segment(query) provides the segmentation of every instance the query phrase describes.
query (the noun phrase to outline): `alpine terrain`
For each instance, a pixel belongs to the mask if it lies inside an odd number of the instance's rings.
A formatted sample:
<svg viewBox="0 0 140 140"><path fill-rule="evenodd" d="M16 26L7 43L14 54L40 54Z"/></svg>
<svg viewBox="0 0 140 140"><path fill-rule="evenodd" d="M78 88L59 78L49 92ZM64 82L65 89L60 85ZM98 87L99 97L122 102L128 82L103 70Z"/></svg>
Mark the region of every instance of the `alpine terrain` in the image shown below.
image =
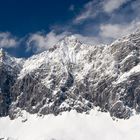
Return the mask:
<svg viewBox="0 0 140 140"><path fill-rule="evenodd" d="M63 112L68 111L75 110L80 113L84 112L88 112L98 105L101 111L109 112L112 117L128 119L134 110L138 113L140 112L140 32L139 30L127 36L117 40L109 45L94 46L85 44L81 42L74 36L68 36L61 40L54 46L47 51L31 57L27 59L20 59L9 56L8 54L1 49L0 52L0 117L8 116L12 119L16 118L21 115L23 110L31 114L36 114L41 115L52 114L57 115Z"/></svg>
<svg viewBox="0 0 140 140"><path fill-rule="evenodd" d="M11 57L9 54L2 49L0 51L0 139L3 140L83 140L89 140L93 139L98 140L104 139L105 140L111 139L118 140L132 140L135 135L135 140L139 140L140 137L139 132L139 115L135 115L140 113L140 30L137 31L118 40L109 45L88 45L79 41L74 35L68 36L61 40L54 46L52 46L49 50L33 56L27 59Z"/></svg>

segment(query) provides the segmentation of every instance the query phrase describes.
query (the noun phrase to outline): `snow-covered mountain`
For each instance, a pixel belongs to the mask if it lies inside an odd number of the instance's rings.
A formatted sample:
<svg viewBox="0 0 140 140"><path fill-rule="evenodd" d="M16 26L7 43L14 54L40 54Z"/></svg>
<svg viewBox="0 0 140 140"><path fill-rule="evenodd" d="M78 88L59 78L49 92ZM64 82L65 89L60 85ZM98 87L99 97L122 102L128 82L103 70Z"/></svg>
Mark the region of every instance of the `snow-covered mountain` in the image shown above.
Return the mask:
<svg viewBox="0 0 140 140"><path fill-rule="evenodd" d="M136 32L120 39L109 45L95 46L85 44L81 42L74 36L69 36L60 41L54 46L47 51L31 57L26 60L10 57L7 53L0 49L0 116L5 116L9 115L12 119L21 115L23 110L33 114L37 113L39 115L53 114L56 115L66 111L75 110L80 113L83 112L88 112L96 106L99 106L101 111L109 112L113 116L119 118L128 118L131 116L133 108L136 112L140 112L140 42L140 31L136 31Z"/></svg>

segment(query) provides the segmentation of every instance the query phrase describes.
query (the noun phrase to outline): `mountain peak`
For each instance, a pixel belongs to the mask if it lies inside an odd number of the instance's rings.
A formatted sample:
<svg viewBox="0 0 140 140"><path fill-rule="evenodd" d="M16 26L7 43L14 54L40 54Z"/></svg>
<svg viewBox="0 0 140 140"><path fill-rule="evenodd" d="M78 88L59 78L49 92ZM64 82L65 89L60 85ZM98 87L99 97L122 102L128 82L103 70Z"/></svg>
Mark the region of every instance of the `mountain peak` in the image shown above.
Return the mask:
<svg viewBox="0 0 140 140"><path fill-rule="evenodd" d="M5 52L3 48L0 48L0 56L2 56L6 53Z"/></svg>
<svg viewBox="0 0 140 140"><path fill-rule="evenodd" d="M77 37L73 35L69 35L67 36L66 36L57 43L57 45L60 45L62 43L67 44L80 43L81 43Z"/></svg>
<svg viewBox="0 0 140 140"><path fill-rule="evenodd" d="M79 112L85 112L91 110L95 106L99 106L101 110L110 112L111 116L114 116L120 118L129 118L131 114L132 108L139 111L140 105L139 98L139 94L137 94L139 91L140 79L140 62L139 58L140 46L140 38L139 34L134 33L127 37L123 38L114 44L108 45L104 47L93 46L82 44L74 35L67 36L60 41L53 47L48 51L42 53L31 57L24 61L23 63L19 60L6 54L3 61L6 65L9 64L5 69L8 74L12 71L16 75L12 75L15 81L12 81L12 87L8 88L11 96L11 104L8 105L10 109L5 111L9 115L14 118L18 107L22 110L26 109L29 113L48 114L52 113L56 115L64 111L74 109ZM7 79L1 74L1 79ZM3 98L6 98L5 94L3 94ZM5 82L4 87L8 84ZM7 107L5 105L0 108Z"/></svg>
<svg viewBox="0 0 140 140"><path fill-rule="evenodd" d="M77 37L73 35L68 35L70 36L66 36L64 39L66 40L73 41L75 41L79 39Z"/></svg>
<svg viewBox="0 0 140 140"><path fill-rule="evenodd" d="M5 53L4 49L2 48L0 48L0 61L2 62L4 59L6 54Z"/></svg>

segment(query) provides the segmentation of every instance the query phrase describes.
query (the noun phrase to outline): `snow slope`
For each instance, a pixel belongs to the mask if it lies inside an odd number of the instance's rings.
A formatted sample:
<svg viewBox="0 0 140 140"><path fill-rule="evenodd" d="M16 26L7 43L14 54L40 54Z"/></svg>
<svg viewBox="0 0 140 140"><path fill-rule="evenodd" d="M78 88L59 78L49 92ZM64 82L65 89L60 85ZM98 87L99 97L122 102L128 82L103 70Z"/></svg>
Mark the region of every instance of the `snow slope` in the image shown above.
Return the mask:
<svg viewBox="0 0 140 140"><path fill-rule="evenodd" d="M12 121L8 118L8 117L0 119L0 138L4 138L4 140L86 140L120 140L139 140L140 138L140 119L138 115L133 116L128 120L117 120L113 121L109 114L110 113L105 113L97 111L97 109L95 109L91 111L89 115L82 113L84 114L79 114L74 111L69 112L65 112L61 115L56 116L50 115L45 116L42 118L43 117L38 117L35 115L30 115L25 113L28 120L24 122L21 121L25 119L19 118Z"/></svg>

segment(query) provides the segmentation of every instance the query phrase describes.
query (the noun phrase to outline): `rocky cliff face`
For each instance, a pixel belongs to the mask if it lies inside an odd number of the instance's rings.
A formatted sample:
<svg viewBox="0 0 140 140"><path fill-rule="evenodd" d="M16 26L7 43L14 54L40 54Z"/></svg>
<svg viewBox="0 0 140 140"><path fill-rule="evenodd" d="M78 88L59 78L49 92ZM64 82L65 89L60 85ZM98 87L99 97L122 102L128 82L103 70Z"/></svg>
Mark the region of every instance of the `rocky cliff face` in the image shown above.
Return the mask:
<svg viewBox="0 0 140 140"><path fill-rule="evenodd" d="M25 110L31 113L38 113L39 115L43 115L52 113L56 115L64 111L69 111L73 109L77 110L77 112L88 112L95 106L99 106L101 110L110 112L111 116L119 118L130 118L133 109L140 113L140 55L139 57L140 49L140 31L137 32L116 41L110 45L100 46L92 46L84 44L79 41L73 36L66 37L50 49L49 50L38 55L33 56L27 60L17 59L11 57L7 55L1 55L0 70L0 112L2 117L8 115L12 118L17 117L20 113L20 111ZM2 50L2 54L6 54Z"/></svg>
<svg viewBox="0 0 140 140"><path fill-rule="evenodd" d="M7 116L9 112L9 108L12 102L11 96L12 98L11 92L11 88L14 84L15 83L17 78L17 74L18 74L21 68L21 64L20 63L21 59L19 59L13 58L7 55L7 53L5 53L1 48L0 53L0 116Z"/></svg>

